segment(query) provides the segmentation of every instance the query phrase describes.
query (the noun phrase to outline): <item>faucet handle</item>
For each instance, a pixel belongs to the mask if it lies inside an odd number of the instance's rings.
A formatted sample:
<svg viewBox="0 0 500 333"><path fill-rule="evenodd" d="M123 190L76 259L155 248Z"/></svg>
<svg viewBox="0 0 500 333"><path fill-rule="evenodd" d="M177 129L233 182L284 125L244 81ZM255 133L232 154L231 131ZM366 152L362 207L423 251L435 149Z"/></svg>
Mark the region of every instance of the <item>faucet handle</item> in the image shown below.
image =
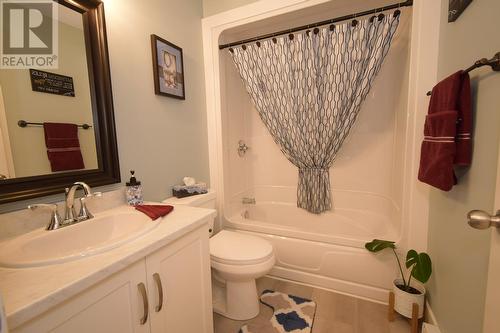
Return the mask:
<svg viewBox="0 0 500 333"><path fill-rule="evenodd" d="M80 210L78 216L78 220L82 220L81 221L90 219L94 217L93 215L88 209L86 205L86 201L93 198L102 196L102 192L93 192L95 193L91 193L84 196L79 199L80 203Z"/></svg>
<svg viewBox="0 0 500 333"><path fill-rule="evenodd" d="M63 221L58 212L58 208L57 204L33 204L28 206L28 209L33 210L35 210L39 208L43 209L47 209L51 210L51 218L50 222L46 228L46 230L54 230L59 228L63 225Z"/></svg>

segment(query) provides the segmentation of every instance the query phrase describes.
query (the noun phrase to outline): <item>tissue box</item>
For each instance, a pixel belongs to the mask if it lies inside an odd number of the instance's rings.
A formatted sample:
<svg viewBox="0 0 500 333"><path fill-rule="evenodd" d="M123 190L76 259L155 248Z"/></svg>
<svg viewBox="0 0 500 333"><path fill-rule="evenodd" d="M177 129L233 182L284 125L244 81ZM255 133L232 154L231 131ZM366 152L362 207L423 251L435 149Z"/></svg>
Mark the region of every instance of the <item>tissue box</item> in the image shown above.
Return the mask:
<svg viewBox="0 0 500 333"><path fill-rule="evenodd" d="M195 195L208 193L207 185L204 183L199 183L191 186L181 185L176 185L174 186L172 191L173 195L177 198L180 198L187 197Z"/></svg>

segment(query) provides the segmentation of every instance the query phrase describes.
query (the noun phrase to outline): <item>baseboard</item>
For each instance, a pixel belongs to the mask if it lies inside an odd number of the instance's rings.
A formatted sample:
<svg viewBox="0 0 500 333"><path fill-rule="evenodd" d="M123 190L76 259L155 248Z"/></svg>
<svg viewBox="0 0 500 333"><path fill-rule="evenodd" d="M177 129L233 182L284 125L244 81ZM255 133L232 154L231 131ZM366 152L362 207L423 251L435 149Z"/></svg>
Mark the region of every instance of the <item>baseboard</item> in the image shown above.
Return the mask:
<svg viewBox="0 0 500 333"><path fill-rule="evenodd" d="M441 332L437 326L426 323L424 323L422 329L422 333L441 333Z"/></svg>
<svg viewBox="0 0 500 333"><path fill-rule="evenodd" d="M426 302L425 312L424 317L425 318L425 322L422 329L422 333L441 333L437 320L431 306L430 306L429 302Z"/></svg>
<svg viewBox="0 0 500 333"><path fill-rule="evenodd" d="M426 301L425 316L424 314L425 322L426 322L437 327L439 326L437 320L433 311L429 303L429 302Z"/></svg>

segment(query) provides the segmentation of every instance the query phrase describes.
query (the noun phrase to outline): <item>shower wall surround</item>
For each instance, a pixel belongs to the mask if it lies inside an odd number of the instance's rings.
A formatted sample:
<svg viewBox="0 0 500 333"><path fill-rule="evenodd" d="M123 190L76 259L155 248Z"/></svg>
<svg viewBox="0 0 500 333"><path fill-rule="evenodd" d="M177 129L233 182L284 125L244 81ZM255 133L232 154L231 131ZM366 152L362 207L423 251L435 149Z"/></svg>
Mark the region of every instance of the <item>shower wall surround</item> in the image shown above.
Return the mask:
<svg viewBox="0 0 500 333"><path fill-rule="evenodd" d="M409 29L411 22L410 12L406 12L402 17L400 26L386 59L362 107L357 121L332 166L330 180L333 192L334 208L336 191L354 191L382 196L394 205L396 216L401 206L403 161L406 127L406 110L408 82L409 48ZM281 187L296 188L298 180L296 167L286 159L262 122L257 111L252 104L239 75L227 51L221 51L221 59L225 75L224 79L225 113L223 120L226 167L226 175L225 188L226 200L251 189L266 187ZM242 138L251 149L242 159L237 153L237 142ZM396 217L393 225L398 230L400 222ZM294 189L292 191L291 202L295 204Z"/></svg>
<svg viewBox="0 0 500 333"><path fill-rule="evenodd" d="M408 93L410 84L420 84L418 79L411 80L410 36L414 25L411 8L403 9L400 24L384 63L365 101L354 126L332 166L330 182L334 200L333 210L320 214L312 214L296 207L298 175L297 168L284 157L254 108L228 52L219 50L218 45L292 27L336 17L368 9L366 3L339 0L339 2L325 1L304 2L294 1L297 6L259 2L243 8L204 19L205 70L206 78L211 183L217 188L220 222L227 228L233 228L263 237L272 242L276 252L277 264L270 274L282 278L291 279L379 301L385 301L393 278L397 273L392 258L383 256L375 258L364 249L363 243L374 238L386 238L396 240L401 248L407 247L409 222L404 216L407 194L403 184L410 171L413 139L411 102ZM238 153L238 143L241 139L250 148L242 158ZM236 17L241 17L241 26L227 27L235 21ZM256 199L254 204L243 203L243 198ZM257 14L261 8L262 18ZM368 276L364 270L372 272Z"/></svg>
<svg viewBox="0 0 500 333"><path fill-rule="evenodd" d="M330 186L330 169L356 121L362 105L380 69L389 50L400 19L400 10L393 12L362 19L291 34L244 45L231 47L229 51L238 70L248 93L262 121L286 158L298 168L299 178L297 189L297 206L312 213L319 214L332 209L332 198Z"/></svg>

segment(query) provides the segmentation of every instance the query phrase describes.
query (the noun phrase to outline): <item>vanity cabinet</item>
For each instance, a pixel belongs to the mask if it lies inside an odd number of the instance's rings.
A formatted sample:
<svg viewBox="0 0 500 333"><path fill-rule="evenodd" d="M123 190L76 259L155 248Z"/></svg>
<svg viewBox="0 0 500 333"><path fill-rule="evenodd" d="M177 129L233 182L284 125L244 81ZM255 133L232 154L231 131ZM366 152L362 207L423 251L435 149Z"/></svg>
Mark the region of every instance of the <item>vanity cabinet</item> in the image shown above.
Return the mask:
<svg viewBox="0 0 500 333"><path fill-rule="evenodd" d="M145 259L146 263L147 283L150 296L150 315L151 332L155 333L160 332L193 333L213 332L211 285L209 248L208 241L208 228L204 226L202 230L203 236L187 237L176 242L169 246L150 255Z"/></svg>
<svg viewBox="0 0 500 333"><path fill-rule="evenodd" d="M14 329L11 333L40 333L45 332L70 333L162 333L166 332L185 333L213 333L209 251L207 227L203 226L189 233L131 265L30 321Z"/></svg>

